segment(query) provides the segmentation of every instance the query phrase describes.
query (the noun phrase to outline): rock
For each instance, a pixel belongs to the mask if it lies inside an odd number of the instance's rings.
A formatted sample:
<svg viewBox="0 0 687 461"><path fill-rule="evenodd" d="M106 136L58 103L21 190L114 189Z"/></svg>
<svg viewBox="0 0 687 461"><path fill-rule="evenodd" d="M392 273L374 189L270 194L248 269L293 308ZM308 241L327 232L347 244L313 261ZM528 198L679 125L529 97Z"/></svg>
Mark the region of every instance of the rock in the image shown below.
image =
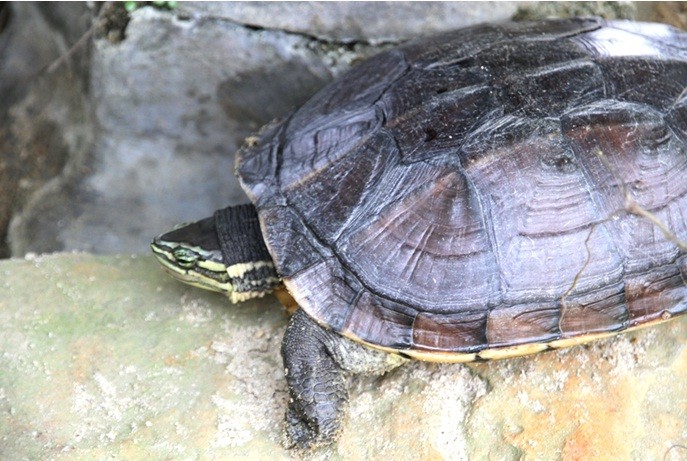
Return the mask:
<svg viewBox="0 0 687 461"><path fill-rule="evenodd" d="M683 29L687 29L687 5L683 2L669 2L665 1L663 2L659 2L655 5L654 9L647 14L650 19L654 21L666 23Z"/></svg>
<svg viewBox="0 0 687 461"><path fill-rule="evenodd" d="M341 2L229 2L225 3L191 2L180 4L180 11L184 12L189 7L189 15L197 14L230 20L236 23L262 29L288 32L314 38L322 41L343 43L362 42L377 44L386 42L395 43L420 35L459 28L485 21L501 21L509 19L515 12L520 2L357 2L353 3Z"/></svg>
<svg viewBox="0 0 687 461"><path fill-rule="evenodd" d="M463 365L412 363L379 378L352 378L351 404L339 442L308 454L283 448L283 417L287 396L278 349L287 319L273 296L232 307L221 295L191 288L169 279L150 257L58 254L0 261L0 414L0 459L372 459L500 459L684 459L687 425L687 318L566 350L504 361Z"/></svg>
<svg viewBox="0 0 687 461"><path fill-rule="evenodd" d="M621 1L608 1L586 2L564 1L543 1L541 2L523 2L518 8L513 19L521 21L524 20L540 20L555 17L588 16L598 16L607 19L617 19L650 20L647 16L647 10L638 8L637 2Z"/></svg>
<svg viewBox="0 0 687 461"><path fill-rule="evenodd" d="M12 217L24 209L39 205L47 191L54 190L57 182L69 182L68 177L83 167L84 149L90 138L90 132L81 130L81 120L88 119L89 106L84 94L87 53L74 52L66 62L60 59L89 27L90 15L86 5L77 3L64 4L6 3L0 7L0 131L0 235L0 257L8 257L10 250L7 241L8 226ZM42 229L28 225L23 239L42 242L32 246L35 251L56 249L50 236L41 235ZM45 226L52 229L59 219L54 219L51 226Z"/></svg>

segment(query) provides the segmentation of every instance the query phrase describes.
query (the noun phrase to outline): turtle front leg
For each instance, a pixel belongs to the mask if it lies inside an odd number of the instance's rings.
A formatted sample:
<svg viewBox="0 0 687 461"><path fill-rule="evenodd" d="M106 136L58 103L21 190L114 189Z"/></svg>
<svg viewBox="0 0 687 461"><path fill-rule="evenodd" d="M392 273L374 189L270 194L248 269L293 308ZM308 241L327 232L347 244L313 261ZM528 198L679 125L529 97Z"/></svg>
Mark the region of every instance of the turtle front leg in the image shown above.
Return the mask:
<svg viewBox="0 0 687 461"><path fill-rule="evenodd" d="M306 448L333 440L339 429L344 406L347 400L344 372L329 352L327 346L332 340L330 333L318 325L299 309L292 317L284 336L281 349L290 396L289 406L286 414L287 432L291 442L301 448Z"/></svg>
<svg viewBox="0 0 687 461"><path fill-rule="evenodd" d="M292 443L300 448L307 448L331 443L339 433L348 398L346 379L346 373L382 374L405 362L403 358L370 349L345 338L336 333L322 327L300 309L292 317L285 334L282 344L282 354L290 397L286 418L288 435Z"/></svg>

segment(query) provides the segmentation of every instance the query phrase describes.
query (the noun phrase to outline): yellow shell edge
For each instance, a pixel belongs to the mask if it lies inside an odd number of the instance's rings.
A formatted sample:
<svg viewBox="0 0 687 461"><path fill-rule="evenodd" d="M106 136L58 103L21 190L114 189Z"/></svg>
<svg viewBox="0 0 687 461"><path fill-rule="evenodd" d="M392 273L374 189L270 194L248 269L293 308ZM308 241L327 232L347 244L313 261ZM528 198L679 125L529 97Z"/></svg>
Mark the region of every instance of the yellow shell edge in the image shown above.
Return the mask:
<svg viewBox="0 0 687 461"><path fill-rule="evenodd" d="M348 333L344 334L348 338L374 349L381 350L388 353L423 361L445 363L462 363L480 360L496 360L524 356L551 349L560 349L583 344L596 340L614 336L619 334L633 331L667 322L673 317L669 315L665 315L657 320L633 326L620 331L614 332L593 333L566 338L562 338L547 342L536 342L509 346L489 348L473 353L459 353L423 350L417 349L396 349L379 346L364 341Z"/></svg>

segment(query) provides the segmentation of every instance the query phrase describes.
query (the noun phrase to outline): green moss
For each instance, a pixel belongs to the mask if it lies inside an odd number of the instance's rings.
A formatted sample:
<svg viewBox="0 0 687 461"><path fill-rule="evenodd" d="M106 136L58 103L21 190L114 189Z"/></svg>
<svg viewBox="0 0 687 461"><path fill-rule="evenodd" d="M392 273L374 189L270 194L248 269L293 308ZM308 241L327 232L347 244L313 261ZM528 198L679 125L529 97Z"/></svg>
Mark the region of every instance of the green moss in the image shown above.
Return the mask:
<svg viewBox="0 0 687 461"><path fill-rule="evenodd" d="M128 1L124 1L124 7L126 11L130 13L144 6L152 6L155 8L163 10L172 10L176 9L177 5L177 1L158 1L146 2Z"/></svg>

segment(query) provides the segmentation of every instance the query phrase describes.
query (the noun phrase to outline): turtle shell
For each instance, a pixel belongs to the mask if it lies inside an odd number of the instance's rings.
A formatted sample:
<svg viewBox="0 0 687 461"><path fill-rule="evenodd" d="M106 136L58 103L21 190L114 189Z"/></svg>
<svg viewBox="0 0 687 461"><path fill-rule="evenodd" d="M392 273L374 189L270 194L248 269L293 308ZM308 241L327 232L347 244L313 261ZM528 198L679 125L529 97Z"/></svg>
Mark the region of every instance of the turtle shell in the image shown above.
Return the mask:
<svg viewBox="0 0 687 461"><path fill-rule="evenodd" d="M306 104L282 120L272 123L240 151L237 169L242 185L258 209L265 241L288 290L310 317L342 334L374 346L425 359L455 361L500 357L573 344L684 314L687 309L687 258L684 245L687 229L687 34L663 24L606 21L591 18L525 23L486 24L417 40L369 59L320 91Z"/></svg>

